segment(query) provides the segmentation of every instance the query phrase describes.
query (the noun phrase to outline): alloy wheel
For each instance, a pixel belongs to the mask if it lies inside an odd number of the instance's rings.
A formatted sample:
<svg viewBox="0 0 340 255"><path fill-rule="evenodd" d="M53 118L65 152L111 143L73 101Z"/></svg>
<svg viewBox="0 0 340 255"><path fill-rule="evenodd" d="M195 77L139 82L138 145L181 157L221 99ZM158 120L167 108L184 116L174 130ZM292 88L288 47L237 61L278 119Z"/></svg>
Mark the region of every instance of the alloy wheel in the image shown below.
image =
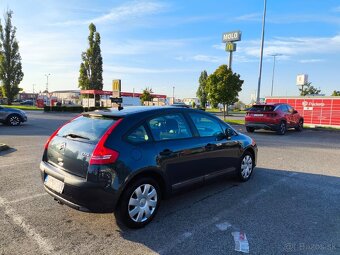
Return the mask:
<svg viewBox="0 0 340 255"><path fill-rule="evenodd" d="M18 116L11 116L9 120L10 125L15 126L19 125L20 124L20 120Z"/></svg>

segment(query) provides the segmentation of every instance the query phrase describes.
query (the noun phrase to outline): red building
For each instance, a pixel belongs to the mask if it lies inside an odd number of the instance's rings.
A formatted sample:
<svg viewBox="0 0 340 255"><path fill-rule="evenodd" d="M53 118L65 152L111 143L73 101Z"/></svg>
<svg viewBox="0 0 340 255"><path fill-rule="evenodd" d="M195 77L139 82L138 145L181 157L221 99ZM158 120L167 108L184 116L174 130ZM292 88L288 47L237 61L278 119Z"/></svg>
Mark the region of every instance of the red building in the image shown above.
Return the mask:
<svg viewBox="0 0 340 255"><path fill-rule="evenodd" d="M335 127L340 128L340 97L308 96L303 97L266 97L266 103L287 103L291 105L295 109L304 117L304 123L308 125L317 126L324 126Z"/></svg>

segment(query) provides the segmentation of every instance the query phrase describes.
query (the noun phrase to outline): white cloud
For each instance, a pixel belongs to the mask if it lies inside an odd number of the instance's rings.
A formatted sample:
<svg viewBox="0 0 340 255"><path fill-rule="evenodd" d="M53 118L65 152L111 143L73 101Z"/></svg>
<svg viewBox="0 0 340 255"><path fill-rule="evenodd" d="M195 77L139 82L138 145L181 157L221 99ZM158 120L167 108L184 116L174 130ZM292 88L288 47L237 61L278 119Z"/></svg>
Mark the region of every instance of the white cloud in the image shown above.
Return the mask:
<svg viewBox="0 0 340 255"><path fill-rule="evenodd" d="M196 55L191 58L191 59L197 61L207 62L216 63L220 63L226 60L226 58L224 57L213 56L205 55Z"/></svg>
<svg viewBox="0 0 340 255"><path fill-rule="evenodd" d="M163 40L165 39L148 41L146 40L131 40L112 42L114 41L107 42L103 42L102 47L102 52L106 54L117 55L136 55L152 53L157 51L161 52L165 52L169 50L173 50L184 46L194 40L189 38L187 39L171 39Z"/></svg>
<svg viewBox="0 0 340 255"><path fill-rule="evenodd" d="M340 12L340 6L338 6L334 8L333 11L334 12Z"/></svg>
<svg viewBox="0 0 340 255"><path fill-rule="evenodd" d="M90 23L100 24L109 23L116 23L129 20L130 21L147 15L156 14L164 11L167 5L153 0L135 0L119 6L112 8L109 12L94 18L85 20L73 20L65 21L53 24L54 25L61 26L82 25L86 25Z"/></svg>
<svg viewBox="0 0 340 255"><path fill-rule="evenodd" d="M281 37L270 40L265 41L264 55L268 55L278 53L288 56L308 54L313 53L317 54L330 53L338 53L340 50L340 35L337 35L333 37L291 37L283 38ZM242 42L242 47L239 47L238 52L244 52L247 56L259 57L260 53L260 40L246 41Z"/></svg>
<svg viewBox="0 0 340 255"><path fill-rule="evenodd" d="M277 15L273 16L269 14L266 15L266 23L279 24L286 24L307 23L311 22L316 23L327 23L340 25L340 17L336 16L326 15L304 14L298 13L300 14L293 14ZM231 19L235 22L262 22L262 13L248 13L250 14L245 14ZM340 12L340 6L338 6L332 11L336 12Z"/></svg>
<svg viewBox="0 0 340 255"><path fill-rule="evenodd" d="M301 63L313 63L324 62L324 60L322 59L302 59L298 61Z"/></svg>
<svg viewBox="0 0 340 255"><path fill-rule="evenodd" d="M255 21L257 22L262 20L262 14L260 13L249 13L251 14L247 14L239 16L234 19L237 21Z"/></svg>
<svg viewBox="0 0 340 255"><path fill-rule="evenodd" d="M146 68L136 67L120 66L122 65L116 66L111 65L108 65L104 66L104 71L106 71L119 74L152 74L171 73L182 73L195 72L198 70L194 69L188 69L170 68L163 68L165 69L158 68L160 69L154 68Z"/></svg>

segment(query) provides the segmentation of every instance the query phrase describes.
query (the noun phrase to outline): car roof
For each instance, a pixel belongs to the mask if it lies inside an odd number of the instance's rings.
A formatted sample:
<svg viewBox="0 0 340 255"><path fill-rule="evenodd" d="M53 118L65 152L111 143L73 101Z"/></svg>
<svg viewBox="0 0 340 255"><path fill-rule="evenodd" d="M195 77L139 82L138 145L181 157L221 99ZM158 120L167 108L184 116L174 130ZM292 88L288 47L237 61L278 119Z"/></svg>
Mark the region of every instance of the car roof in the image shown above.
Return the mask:
<svg viewBox="0 0 340 255"><path fill-rule="evenodd" d="M126 106L128 107L123 107L123 109L119 110L115 108L111 108L103 110L97 110L93 112L85 113L83 114L86 115L99 115L106 116L119 117L123 117L132 115L144 112L145 113L153 113L172 110L186 109L187 108L182 108L167 106Z"/></svg>
<svg viewBox="0 0 340 255"><path fill-rule="evenodd" d="M284 104L285 103L262 103L258 104L254 104L253 106L276 106Z"/></svg>

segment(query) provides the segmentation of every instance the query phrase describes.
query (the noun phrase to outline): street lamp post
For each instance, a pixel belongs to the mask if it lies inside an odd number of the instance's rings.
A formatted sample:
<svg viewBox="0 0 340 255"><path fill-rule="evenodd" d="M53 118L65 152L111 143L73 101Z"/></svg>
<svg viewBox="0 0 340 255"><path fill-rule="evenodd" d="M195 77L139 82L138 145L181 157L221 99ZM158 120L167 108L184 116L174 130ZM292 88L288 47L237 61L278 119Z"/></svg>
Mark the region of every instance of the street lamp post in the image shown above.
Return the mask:
<svg viewBox="0 0 340 255"><path fill-rule="evenodd" d="M46 92L48 92L48 79L50 75L50 73L46 74L45 75L47 79L46 86Z"/></svg>
<svg viewBox="0 0 340 255"><path fill-rule="evenodd" d="M269 55L273 57L273 66L272 77L271 92L271 96L273 96L273 88L274 82L275 68L276 58L277 56L281 56L283 54L274 53L276 54L273 54Z"/></svg>
<svg viewBox="0 0 340 255"><path fill-rule="evenodd" d="M257 100L256 100L258 104L260 101L260 89L261 83L262 69L263 51L264 42L265 30L265 26L266 8L266 0L264 0L264 9L262 23L262 33L261 44L260 57L259 72L258 83Z"/></svg>

